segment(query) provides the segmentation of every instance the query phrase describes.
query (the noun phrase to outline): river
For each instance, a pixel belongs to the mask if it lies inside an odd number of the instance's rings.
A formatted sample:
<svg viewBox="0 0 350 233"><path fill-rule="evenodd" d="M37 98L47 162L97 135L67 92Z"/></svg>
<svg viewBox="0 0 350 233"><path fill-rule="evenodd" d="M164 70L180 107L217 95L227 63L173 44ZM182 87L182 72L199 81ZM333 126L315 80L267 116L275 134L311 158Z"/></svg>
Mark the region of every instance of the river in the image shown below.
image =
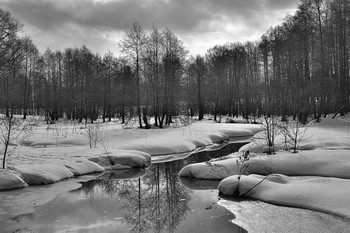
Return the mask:
<svg viewBox="0 0 350 233"><path fill-rule="evenodd" d="M234 200L219 196L216 188L219 182L181 178L177 176L179 170L187 164L204 161L236 151L243 143L232 143L222 147L212 147L208 150L197 151L191 155L173 155L156 158L148 169L137 169L119 170L79 177L47 186L32 186L25 189L1 192L0 219L1 232L44 232L170 232L198 232L203 233L218 232L260 232L347 232L350 227L349 220L325 214L307 210L277 206L253 200ZM173 158L182 158L177 161Z"/></svg>

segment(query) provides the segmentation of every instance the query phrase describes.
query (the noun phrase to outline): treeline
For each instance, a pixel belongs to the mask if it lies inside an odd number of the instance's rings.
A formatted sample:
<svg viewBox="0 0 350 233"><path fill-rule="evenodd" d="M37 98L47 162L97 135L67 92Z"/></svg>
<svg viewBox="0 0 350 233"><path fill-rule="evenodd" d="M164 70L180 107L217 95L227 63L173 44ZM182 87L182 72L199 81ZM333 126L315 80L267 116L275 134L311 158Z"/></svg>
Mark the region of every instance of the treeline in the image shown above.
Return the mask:
<svg viewBox="0 0 350 233"><path fill-rule="evenodd" d="M45 114L49 123L64 118L81 121L93 121L101 117L104 121L119 116L123 122L136 115L140 127L149 127L149 116L154 117L156 126L162 127L172 122L174 116L185 114L191 116L198 115L201 120L206 113L214 114L215 120L219 120L221 115L242 116L247 119L267 115L292 116L304 122L311 116L316 119L333 112L344 114L349 111L350 85L349 80L350 2L346 0L302 0L295 15L286 17L281 25L271 28L263 35L259 41L242 43L230 43L214 46L203 56L190 57L181 40L169 28L161 31L155 26L147 34L137 22L127 31L118 46L122 52L118 58L109 52L102 56L91 51L84 46L80 48L69 48L62 51L52 51L48 49L41 55L29 37L21 37L21 23L14 19L9 12L0 9L0 109L8 116L14 113L23 114L24 119L28 114Z"/></svg>

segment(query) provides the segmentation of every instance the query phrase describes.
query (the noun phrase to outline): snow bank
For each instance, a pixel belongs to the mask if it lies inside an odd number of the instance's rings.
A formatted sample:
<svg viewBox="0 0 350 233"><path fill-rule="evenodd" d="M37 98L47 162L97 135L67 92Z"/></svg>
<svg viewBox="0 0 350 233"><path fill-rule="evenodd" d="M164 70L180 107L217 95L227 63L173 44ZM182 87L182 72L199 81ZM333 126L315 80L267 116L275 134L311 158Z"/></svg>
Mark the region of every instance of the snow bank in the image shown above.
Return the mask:
<svg viewBox="0 0 350 233"><path fill-rule="evenodd" d="M220 180L225 178L231 175L238 174L238 171L236 163L236 159L226 159L228 160L223 160L214 162L210 162L196 163L188 165L184 167L180 170L179 175L181 177L185 177L201 179L218 179Z"/></svg>
<svg viewBox="0 0 350 233"><path fill-rule="evenodd" d="M151 156L148 154L143 152L131 150L114 150L113 152L107 153L100 156L89 158L89 160L94 162L105 168L106 170L117 169L139 168L143 168L150 165L151 161Z"/></svg>
<svg viewBox="0 0 350 233"><path fill-rule="evenodd" d="M82 128L83 124L69 123L51 125L42 124L37 126L30 137L17 146L15 151L7 161L8 166L14 168L28 185L35 184L46 184L54 182L74 176L102 171L106 169L110 170L131 168L142 168L150 165L151 161L151 155L167 155L180 156L185 153L189 153L199 148L228 141L230 137L241 136L250 136L261 130L260 125L240 124L220 124L213 121L208 121L204 120L184 127L169 128L165 129L142 129L134 128L126 130L122 128L122 124L101 124L103 136L103 145L98 144L96 148L89 148L88 140Z"/></svg>
<svg viewBox="0 0 350 233"><path fill-rule="evenodd" d="M175 141L174 139L174 141L162 144L148 144L135 145L129 148L124 148L127 149L131 149L141 151L150 154L154 156L158 155L173 154L183 153L192 151L196 149L196 145L192 143L189 141Z"/></svg>
<svg viewBox="0 0 350 233"><path fill-rule="evenodd" d="M345 150L350 150L350 121L343 119L337 119L325 118L320 123L312 122L308 124L306 129L304 138L298 143L297 150L314 150L319 148L331 150L336 150L340 149ZM260 132L255 135L256 140L242 147L239 151L248 151L259 153L266 151L266 143L264 140L260 140L260 138L265 138L264 133ZM282 134L279 134L275 139L275 151L277 152L281 150L285 147L284 138ZM305 129L301 128L300 130L302 131Z"/></svg>
<svg viewBox="0 0 350 233"><path fill-rule="evenodd" d="M325 119L320 123L313 122L309 125L306 138L299 144L299 153L293 154L289 152L279 151L283 146L284 139L282 135L276 138L276 155L266 155L254 156L248 161L249 167L242 176L239 188L240 195L243 194L261 181L264 177L263 175L269 175L269 177L247 194L247 196L273 204L304 208L337 215L343 217L350 218L350 206L345 203L350 203L350 125L349 121L341 119ZM189 165L184 167L178 175L203 179L223 179L220 183L218 188L220 193L232 196L237 187L238 168L236 164L237 156L242 154L242 151L256 152L261 153L265 146L264 140L259 140L242 147L239 153L234 154L223 160L213 160L209 162ZM245 174L254 174L248 176Z"/></svg>
<svg viewBox="0 0 350 233"><path fill-rule="evenodd" d="M14 171L7 169L0 169L0 190L12 189L23 188L28 186L28 184L23 181L23 179L18 176Z"/></svg>
<svg viewBox="0 0 350 233"><path fill-rule="evenodd" d="M265 155L253 157L247 162L249 165L248 169L244 171L247 174L257 174L264 175L276 173L293 176L319 176L345 178L350 179L350 155L349 150L329 150L317 149L319 150L306 151L294 154L287 152L280 152L275 155ZM179 175L180 176L190 177L200 179L223 179L231 175L237 175L238 171L236 163L237 158L231 158L223 160L192 164L186 166L180 170ZM240 153L236 153L235 155L242 154Z"/></svg>
<svg viewBox="0 0 350 233"><path fill-rule="evenodd" d="M335 177L347 179L350 179L350 154L349 150L332 150L316 149L318 150L305 151L294 154L287 152L280 152L276 155L260 156L253 158L249 161L249 174L260 174L264 175L274 173L278 173L291 176L314 176Z"/></svg>
<svg viewBox="0 0 350 233"><path fill-rule="evenodd" d="M197 122L185 127L178 128L156 129L132 129L115 131L117 130L105 130L106 137L111 148L115 149L132 150L136 150L144 152L154 156L186 153L191 152L199 147L209 146L210 145L227 141L231 138L238 137L251 137L257 132L261 131L261 125L253 124L228 124L222 123L220 124L213 121L202 120L204 121Z"/></svg>
<svg viewBox="0 0 350 233"><path fill-rule="evenodd" d="M145 167L147 163L145 158L142 156L138 154L120 154L116 155L109 155L112 165L121 165L126 166L132 168L136 168Z"/></svg>
<svg viewBox="0 0 350 233"><path fill-rule="evenodd" d="M215 144L220 144L233 138L238 137L250 137L262 129L259 125L237 124L231 125L236 127L230 127L229 128L230 124L213 124L205 123L201 124L194 124L191 128L191 135L174 135L170 130L170 133L165 135L160 138L156 137L152 139L148 139L147 143L142 142L134 143L126 143L125 145L119 146L121 149L130 150L130 149L144 152L154 156L176 154L186 153L191 152L198 148Z"/></svg>
<svg viewBox="0 0 350 233"><path fill-rule="evenodd" d="M96 163L95 163L83 158L78 160L72 161L66 161L64 162L64 166L70 170L75 176L78 176L87 174L92 173L101 172L105 171L105 169Z"/></svg>
<svg viewBox="0 0 350 233"><path fill-rule="evenodd" d="M157 140L154 139L149 141L148 143L143 143L133 144L129 146L123 146L122 148L126 150L135 150L139 151L144 152L153 156L185 153L193 151L198 148L218 143L219 144L229 140L229 136L221 132L214 132L210 133L204 132L199 135L179 137L174 137L174 135L168 138L166 137L160 138Z"/></svg>
<svg viewBox="0 0 350 233"><path fill-rule="evenodd" d="M336 215L348 218L350 218L350 205L346 204L350 202L350 180L335 178L316 177L310 178L293 178L282 175L271 175L271 176L247 193L247 196L274 204L295 207L304 208ZM231 176L221 181L218 187L219 193L226 195L232 195L237 186L237 175ZM249 176L242 176L241 179L239 191L240 195L245 193L264 178L264 176L256 175L251 175Z"/></svg>
<svg viewBox="0 0 350 233"><path fill-rule="evenodd" d="M223 133L217 132L219 133L212 133L207 135L207 136L210 140L211 143L207 143L206 145L212 144L215 143L220 144L224 142L229 140L229 134ZM205 140L205 138L202 139Z"/></svg>
<svg viewBox="0 0 350 233"><path fill-rule="evenodd" d="M27 184L32 185L48 184L56 182L64 179L73 177L74 175L68 168L63 165L57 164L31 164L27 165L22 165L14 166L13 169L19 173L21 177Z"/></svg>
<svg viewBox="0 0 350 233"><path fill-rule="evenodd" d="M278 151L276 155L264 155L251 158L249 162L248 174L259 174L264 175L274 173L279 173L292 176L320 176L344 178L350 178L350 132L349 121L342 119L330 119L326 118L319 123L314 122L310 124L307 132L308 136L300 145L298 149L308 149L304 151L294 154L283 151ZM222 179L226 177L224 176L237 174L236 159L229 160L217 162L213 161L209 163L204 163L188 165L180 171L179 175L203 179ZM257 152L260 154L265 146L263 141L255 141L240 148L239 152L233 156L241 155L243 151ZM282 137L276 140L277 148L283 148Z"/></svg>
<svg viewBox="0 0 350 233"><path fill-rule="evenodd" d="M240 124L242 123L235 124L223 123L219 124L214 122L208 121L203 121L192 125L191 127L192 131L197 132L206 132L211 134L215 132L223 133L223 134L228 136L230 138L235 137L252 136L262 130L262 125L258 124Z"/></svg>

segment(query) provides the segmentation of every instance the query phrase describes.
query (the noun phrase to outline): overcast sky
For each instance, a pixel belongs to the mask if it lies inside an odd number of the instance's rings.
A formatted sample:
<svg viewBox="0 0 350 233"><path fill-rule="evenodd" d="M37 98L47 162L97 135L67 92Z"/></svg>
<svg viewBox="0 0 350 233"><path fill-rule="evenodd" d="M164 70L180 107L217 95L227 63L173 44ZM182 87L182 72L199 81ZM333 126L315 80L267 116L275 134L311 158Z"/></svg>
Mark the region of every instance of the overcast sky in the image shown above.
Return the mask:
<svg viewBox="0 0 350 233"><path fill-rule="evenodd" d="M293 15L300 0L0 0L1 7L11 12L13 16L21 21L24 25L24 32L31 37L42 53L48 47L53 50L62 50L69 47L79 47L85 45L94 52L98 52L102 55L109 50L116 55L120 54L118 44L128 28L136 21L147 31L154 25L161 29L168 27L183 41L190 54L204 54L207 50L215 45L238 41L257 40L269 27L278 25L288 13Z"/></svg>

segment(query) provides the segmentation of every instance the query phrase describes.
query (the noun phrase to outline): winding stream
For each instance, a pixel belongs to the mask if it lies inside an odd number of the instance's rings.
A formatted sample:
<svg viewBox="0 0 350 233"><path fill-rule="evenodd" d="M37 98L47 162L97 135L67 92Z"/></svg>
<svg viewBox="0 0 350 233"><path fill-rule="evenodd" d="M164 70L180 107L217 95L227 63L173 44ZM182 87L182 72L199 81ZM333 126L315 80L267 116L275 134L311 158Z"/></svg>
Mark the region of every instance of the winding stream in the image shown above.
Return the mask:
<svg viewBox="0 0 350 233"><path fill-rule="evenodd" d="M177 175L180 169L188 163L206 161L213 157L222 156L238 149L243 143L237 143L199 151L191 155L175 156L184 159L174 160L174 156L159 158L147 169L139 169L119 170L106 172L87 181L81 181L81 188L76 188L71 191L61 193L55 198L47 203L35 206L34 210L26 214L20 214L0 223L5 232L197 232L206 233L218 231L225 232L246 232L244 229L232 223L234 215L225 208L217 204L219 199L217 189L218 181L206 181L179 179Z"/></svg>
<svg viewBox="0 0 350 233"><path fill-rule="evenodd" d="M129 232L199 232L203 233L216 232L296 232L349 232L350 226L349 220L325 214L307 210L277 206L253 200L229 200L219 196L216 188L219 182L180 178L176 175L183 166L191 163L204 161L236 151L243 143L233 143L223 146L200 150L193 154L173 155L156 158L148 169L135 169L111 171L102 174L80 177L76 180L70 180L47 186L34 186L24 189L5 192L0 193L4 205L0 207L0 232L7 232ZM51 189L60 194L54 197L46 193ZM22 209L28 205L33 207L26 210ZM17 210L5 213L8 208Z"/></svg>

